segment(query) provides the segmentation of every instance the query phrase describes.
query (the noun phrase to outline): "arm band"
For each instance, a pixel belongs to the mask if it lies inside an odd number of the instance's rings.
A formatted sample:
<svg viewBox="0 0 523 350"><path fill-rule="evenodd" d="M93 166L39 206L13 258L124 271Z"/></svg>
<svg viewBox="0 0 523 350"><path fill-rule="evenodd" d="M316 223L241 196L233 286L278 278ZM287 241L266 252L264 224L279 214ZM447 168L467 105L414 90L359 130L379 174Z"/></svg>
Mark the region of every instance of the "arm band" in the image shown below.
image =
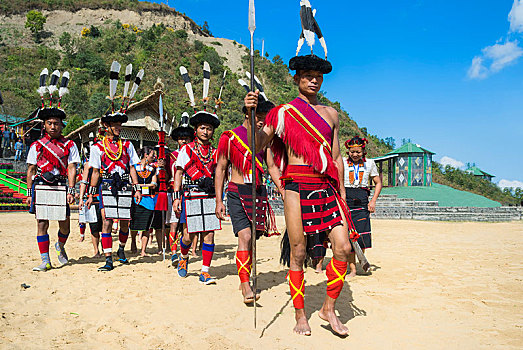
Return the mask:
<svg viewBox="0 0 523 350"><path fill-rule="evenodd" d="M98 190L96 186L91 186L89 189L89 195L96 195L98 191L96 190Z"/></svg>

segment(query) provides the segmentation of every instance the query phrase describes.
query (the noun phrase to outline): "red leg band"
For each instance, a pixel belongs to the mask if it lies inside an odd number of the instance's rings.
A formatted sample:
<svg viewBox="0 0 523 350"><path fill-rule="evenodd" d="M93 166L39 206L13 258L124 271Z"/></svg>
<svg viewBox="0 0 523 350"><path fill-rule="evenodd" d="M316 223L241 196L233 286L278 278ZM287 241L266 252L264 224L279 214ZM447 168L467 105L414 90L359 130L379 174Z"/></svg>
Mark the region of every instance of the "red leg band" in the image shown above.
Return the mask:
<svg viewBox="0 0 523 350"><path fill-rule="evenodd" d="M49 235L48 234L41 236L37 236L37 240L39 248L41 254L49 253L49 248L50 244L49 239Z"/></svg>
<svg viewBox="0 0 523 350"><path fill-rule="evenodd" d="M129 235L129 231L125 232L124 233L121 229L119 232L119 241L122 246L125 246L126 243Z"/></svg>
<svg viewBox="0 0 523 350"><path fill-rule="evenodd" d="M304 283L304 270L297 271L289 270L289 276L288 274L291 295L293 302L294 308L299 309L304 309L304 292L305 288Z"/></svg>
<svg viewBox="0 0 523 350"><path fill-rule="evenodd" d="M181 238L180 240L180 249L181 253L183 256L187 256L190 248L191 246L190 242L189 245L185 245L185 244Z"/></svg>
<svg viewBox="0 0 523 350"><path fill-rule="evenodd" d="M169 240L171 251L172 253L176 253L177 249L177 242L176 231L174 232L170 232L169 236Z"/></svg>
<svg viewBox="0 0 523 350"><path fill-rule="evenodd" d="M345 276L347 272L348 262L342 262L332 258L326 268L326 274L328 278L327 289L327 295L334 299L338 298L343 288Z"/></svg>
<svg viewBox="0 0 523 350"><path fill-rule="evenodd" d="M252 261L251 258L251 251L237 251L236 257L236 261L237 269L241 284L242 283L249 282L250 278Z"/></svg>
<svg viewBox="0 0 523 350"><path fill-rule="evenodd" d="M111 233L102 233L101 236L101 240L102 246L104 253L111 253L112 251L112 240Z"/></svg>

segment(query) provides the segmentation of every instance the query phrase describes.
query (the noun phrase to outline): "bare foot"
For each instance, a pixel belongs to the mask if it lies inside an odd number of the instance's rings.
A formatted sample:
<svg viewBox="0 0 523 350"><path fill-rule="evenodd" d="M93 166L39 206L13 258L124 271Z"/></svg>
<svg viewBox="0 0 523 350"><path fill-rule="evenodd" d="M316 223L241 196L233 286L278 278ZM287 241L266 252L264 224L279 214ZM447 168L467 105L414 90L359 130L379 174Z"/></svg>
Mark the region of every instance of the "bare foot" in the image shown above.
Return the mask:
<svg viewBox="0 0 523 350"><path fill-rule="evenodd" d="M148 253L147 255L145 251L142 251L140 254L141 257L147 257L148 255Z"/></svg>
<svg viewBox="0 0 523 350"><path fill-rule="evenodd" d="M324 320L328 322L331 326L332 330L337 334L341 336L347 336L349 332L348 328L344 325L341 322L336 315L334 311L334 309L328 310L325 309L324 305L321 310L319 312L319 317Z"/></svg>
<svg viewBox="0 0 523 350"><path fill-rule="evenodd" d="M137 249L136 241L132 241L131 244L131 253L137 253L138 250Z"/></svg>
<svg viewBox="0 0 523 350"><path fill-rule="evenodd" d="M99 252L97 252L91 257L94 258L100 258L101 256Z"/></svg>
<svg viewBox="0 0 523 350"><path fill-rule="evenodd" d="M305 313L303 309L297 309L295 319L296 317L296 325L293 330L296 334L308 336L312 335L311 334L311 329L308 323Z"/></svg>
<svg viewBox="0 0 523 350"><path fill-rule="evenodd" d="M77 242L83 242L85 237L86 236L80 235L79 241Z"/></svg>
<svg viewBox="0 0 523 350"><path fill-rule="evenodd" d="M348 278L352 278L356 276L357 272L356 265L353 263L349 263L349 266L350 272L347 276Z"/></svg>
<svg viewBox="0 0 523 350"><path fill-rule="evenodd" d="M249 282L245 282L240 284L240 288L244 299L243 302L248 305L254 303L255 299L254 297L254 293L251 287ZM260 294L258 292L256 295L256 300L257 302L260 298Z"/></svg>
<svg viewBox="0 0 523 350"><path fill-rule="evenodd" d="M196 251L191 251L191 256L194 257L198 257L198 253L197 255Z"/></svg>

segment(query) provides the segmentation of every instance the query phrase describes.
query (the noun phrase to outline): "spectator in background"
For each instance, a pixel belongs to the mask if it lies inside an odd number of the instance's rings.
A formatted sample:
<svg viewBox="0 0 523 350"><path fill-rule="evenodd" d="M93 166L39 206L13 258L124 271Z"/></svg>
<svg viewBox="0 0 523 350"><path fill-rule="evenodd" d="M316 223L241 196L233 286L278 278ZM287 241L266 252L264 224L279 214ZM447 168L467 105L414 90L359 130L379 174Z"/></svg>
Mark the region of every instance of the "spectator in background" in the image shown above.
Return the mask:
<svg viewBox="0 0 523 350"><path fill-rule="evenodd" d="M31 137L30 136L30 132L27 132L24 137L25 149L25 158L27 158L27 155L29 151L30 147L32 143Z"/></svg>
<svg viewBox="0 0 523 350"><path fill-rule="evenodd" d="M15 149L14 148L14 144L16 143L17 137L16 133L15 133L14 129L11 128L10 133L10 138L11 148Z"/></svg>
<svg viewBox="0 0 523 350"><path fill-rule="evenodd" d="M10 132L6 127L2 134L3 138L3 148L6 149L10 148L10 140L11 134Z"/></svg>
<svg viewBox="0 0 523 350"><path fill-rule="evenodd" d="M15 157L15 161L21 161L22 159L22 155L24 147L22 140L19 136L18 138L15 144L14 143Z"/></svg>

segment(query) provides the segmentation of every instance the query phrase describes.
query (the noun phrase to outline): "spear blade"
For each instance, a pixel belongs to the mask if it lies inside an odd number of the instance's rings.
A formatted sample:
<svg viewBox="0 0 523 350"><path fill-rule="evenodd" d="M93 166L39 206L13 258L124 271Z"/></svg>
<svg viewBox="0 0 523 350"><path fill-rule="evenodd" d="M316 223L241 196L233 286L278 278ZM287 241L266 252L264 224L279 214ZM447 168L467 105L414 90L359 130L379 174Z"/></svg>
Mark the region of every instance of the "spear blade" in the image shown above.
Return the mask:
<svg viewBox="0 0 523 350"><path fill-rule="evenodd" d="M163 130L164 128L164 115L163 104L162 97L160 94L159 101L159 109L160 119L159 117L160 130Z"/></svg>
<svg viewBox="0 0 523 350"><path fill-rule="evenodd" d="M256 28L255 19L255 7L254 0L249 0L249 31L253 34Z"/></svg>

